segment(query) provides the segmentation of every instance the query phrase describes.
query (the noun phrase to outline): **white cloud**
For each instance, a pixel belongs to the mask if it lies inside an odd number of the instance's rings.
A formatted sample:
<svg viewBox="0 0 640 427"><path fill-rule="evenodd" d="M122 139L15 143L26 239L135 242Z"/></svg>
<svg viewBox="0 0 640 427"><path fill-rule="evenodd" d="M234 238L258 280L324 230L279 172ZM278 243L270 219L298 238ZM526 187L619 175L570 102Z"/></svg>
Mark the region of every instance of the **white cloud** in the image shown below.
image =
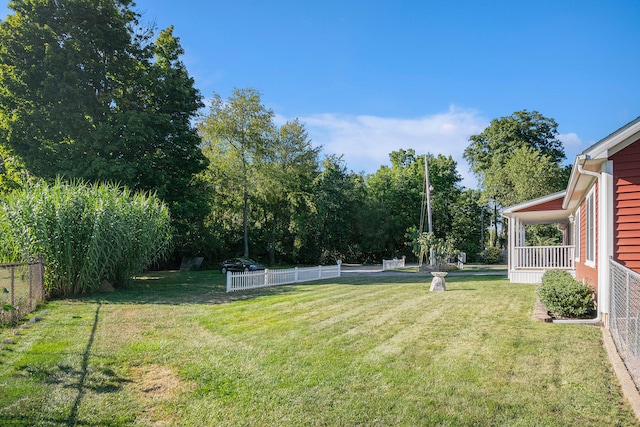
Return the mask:
<svg viewBox="0 0 640 427"><path fill-rule="evenodd" d="M579 154L591 144L584 141L575 133L567 133L565 134L559 134L558 138L562 143L565 150L566 158L567 156L566 163L569 164L573 164L575 157Z"/></svg>
<svg viewBox="0 0 640 427"><path fill-rule="evenodd" d="M393 151L412 148L418 154L451 155L458 165L458 171L463 178L462 184L468 188L476 188L477 182L474 176L470 173L468 165L462 156L465 148L469 145L469 136L482 132L489 122L476 111L451 106L447 112L416 118L390 118L371 116L350 116L328 113L299 118L305 123L310 139L317 145L322 145L325 153L343 155L348 168L358 172L373 173L382 165L389 165L389 154Z"/></svg>
<svg viewBox="0 0 640 427"><path fill-rule="evenodd" d="M572 132L573 133L559 134L558 139L562 142L565 147L565 149L578 147L579 148L583 146L584 144L577 134Z"/></svg>

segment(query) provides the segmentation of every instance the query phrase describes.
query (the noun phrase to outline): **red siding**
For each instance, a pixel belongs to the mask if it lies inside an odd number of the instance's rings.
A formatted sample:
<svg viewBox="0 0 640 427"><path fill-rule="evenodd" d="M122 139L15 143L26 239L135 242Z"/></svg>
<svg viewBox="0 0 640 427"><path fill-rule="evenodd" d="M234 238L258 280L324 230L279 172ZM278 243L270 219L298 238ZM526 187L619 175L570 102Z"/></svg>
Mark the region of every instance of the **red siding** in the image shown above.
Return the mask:
<svg viewBox="0 0 640 427"><path fill-rule="evenodd" d="M537 205L519 210L516 212L530 212L545 211L562 210L562 206L564 197L559 197L559 198Z"/></svg>
<svg viewBox="0 0 640 427"><path fill-rule="evenodd" d="M596 292L598 288L598 274L595 266L590 266L586 264L586 239L587 235L586 228L586 198L582 202L580 208L580 259L576 263L576 279L584 282L590 285ZM599 199L599 192L596 182L595 187L595 224L596 228L595 233L596 237L595 246L595 264L597 267L598 255L598 233L599 223L598 225L599 211L598 207Z"/></svg>
<svg viewBox="0 0 640 427"><path fill-rule="evenodd" d="M640 149L640 139L626 148L612 156L613 164L614 198L614 260L640 273Z"/></svg>

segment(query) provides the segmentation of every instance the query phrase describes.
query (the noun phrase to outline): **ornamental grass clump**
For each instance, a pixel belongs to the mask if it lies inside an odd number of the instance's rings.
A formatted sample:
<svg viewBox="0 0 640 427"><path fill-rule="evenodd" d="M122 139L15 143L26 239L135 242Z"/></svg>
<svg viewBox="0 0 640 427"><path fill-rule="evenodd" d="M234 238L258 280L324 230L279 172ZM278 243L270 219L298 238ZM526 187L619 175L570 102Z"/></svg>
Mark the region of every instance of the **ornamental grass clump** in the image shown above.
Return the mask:
<svg viewBox="0 0 640 427"><path fill-rule="evenodd" d="M109 184L88 184L83 182L65 183L58 180L52 185L40 183L7 195L0 204L0 261L6 262L33 258L41 254L45 263L45 287L48 294L53 296L76 295L94 291L104 279L116 286L125 285L131 277L164 256L168 252L171 235L170 219L168 209L154 194L133 193L125 188Z"/></svg>
<svg viewBox="0 0 640 427"><path fill-rule="evenodd" d="M592 297L593 291L589 286L574 279L568 272L561 270L548 270L543 276L541 286L537 289L537 293L541 301L550 312L566 317L583 317L593 312L594 308L594 302Z"/></svg>

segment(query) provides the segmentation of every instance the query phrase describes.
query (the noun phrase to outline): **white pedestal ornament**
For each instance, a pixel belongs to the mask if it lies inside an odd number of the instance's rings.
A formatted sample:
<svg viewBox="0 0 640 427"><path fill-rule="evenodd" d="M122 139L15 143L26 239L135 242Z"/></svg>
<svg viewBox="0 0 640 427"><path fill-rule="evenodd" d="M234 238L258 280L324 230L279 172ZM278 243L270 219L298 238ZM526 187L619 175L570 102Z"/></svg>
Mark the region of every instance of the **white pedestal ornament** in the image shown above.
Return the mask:
<svg viewBox="0 0 640 427"><path fill-rule="evenodd" d="M445 272L430 272L433 277L430 288L430 291L446 291L446 287L445 276L449 273Z"/></svg>

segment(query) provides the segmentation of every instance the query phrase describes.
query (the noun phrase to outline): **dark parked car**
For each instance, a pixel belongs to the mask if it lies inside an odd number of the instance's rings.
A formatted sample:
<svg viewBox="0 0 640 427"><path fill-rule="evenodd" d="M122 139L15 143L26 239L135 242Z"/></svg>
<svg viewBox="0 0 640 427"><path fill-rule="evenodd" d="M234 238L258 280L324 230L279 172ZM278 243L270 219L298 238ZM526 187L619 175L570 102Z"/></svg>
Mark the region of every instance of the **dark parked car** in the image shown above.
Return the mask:
<svg viewBox="0 0 640 427"><path fill-rule="evenodd" d="M251 271L264 270L265 266L251 259L242 257L239 257L226 260L220 263L220 269L222 273L227 273L227 271L246 272Z"/></svg>

